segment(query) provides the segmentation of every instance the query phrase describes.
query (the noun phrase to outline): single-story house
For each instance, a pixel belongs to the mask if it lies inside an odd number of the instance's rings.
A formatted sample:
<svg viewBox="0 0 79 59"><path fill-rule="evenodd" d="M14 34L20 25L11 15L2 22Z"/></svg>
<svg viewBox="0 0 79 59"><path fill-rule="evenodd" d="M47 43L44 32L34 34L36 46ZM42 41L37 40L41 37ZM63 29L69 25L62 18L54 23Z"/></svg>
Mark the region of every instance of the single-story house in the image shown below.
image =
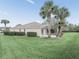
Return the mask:
<svg viewBox="0 0 79 59"><path fill-rule="evenodd" d="M5 29L5 27L0 27L0 31L4 31ZM12 27L6 27L7 31L8 30Z"/></svg>
<svg viewBox="0 0 79 59"><path fill-rule="evenodd" d="M0 27L0 35L3 35L3 31L5 31L5 27ZM6 27L7 32L11 27Z"/></svg>
<svg viewBox="0 0 79 59"><path fill-rule="evenodd" d="M10 28L10 31L16 31L21 32L25 32L27 36L27 32L36 32L37 34L37 36L47 36L48 32L48 30L46 26L44 26L41 24L37 22L34 22L26 24L23 25L19 24L16 26L12 28ZM54 33L53 35L54 31L52 30L51 29L51 33L54 37Z"/></svg>

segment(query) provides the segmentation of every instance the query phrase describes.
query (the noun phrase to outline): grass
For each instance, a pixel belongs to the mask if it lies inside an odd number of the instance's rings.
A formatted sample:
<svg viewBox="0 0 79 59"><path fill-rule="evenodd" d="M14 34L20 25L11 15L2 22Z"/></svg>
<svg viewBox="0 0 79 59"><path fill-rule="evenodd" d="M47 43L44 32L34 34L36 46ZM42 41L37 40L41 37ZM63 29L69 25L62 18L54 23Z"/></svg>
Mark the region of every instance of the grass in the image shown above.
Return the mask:
<svg viewBox="0 0 79 59"><path fill-rule="evenodd" d="M20 37L22 36L0 36L0 59L79 59L79 33L65 33L63 37L59 39L51 39L53 38L49 39L42 38L36 37L31 37L31 38L24 36Z"/></svg>

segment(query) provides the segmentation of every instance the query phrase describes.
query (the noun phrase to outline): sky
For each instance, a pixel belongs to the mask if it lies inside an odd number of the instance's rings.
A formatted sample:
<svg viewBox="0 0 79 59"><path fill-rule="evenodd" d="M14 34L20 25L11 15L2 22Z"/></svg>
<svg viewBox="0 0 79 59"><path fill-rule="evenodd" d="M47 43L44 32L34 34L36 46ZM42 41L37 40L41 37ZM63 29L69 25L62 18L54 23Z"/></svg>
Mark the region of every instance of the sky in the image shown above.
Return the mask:
<svg viewBox="0 0 79 59"><path fill-rule="evenodd" d="M6 19L10 21L10 25L9 23L7 26L14 26L18 24L25 24L31 22L37 21L38 22L42 22L43 20L39 14L41 6L43 6L43 5L46 0L0 0L0 22L2 19ZM74 24L79 24L79 0L53 0L54 4L59 6L60 7L64 7L68 8L69 12L70 12L70 15L67 19L68 22ZM5 25L1 24L0 24L1 27Z"/></svg>

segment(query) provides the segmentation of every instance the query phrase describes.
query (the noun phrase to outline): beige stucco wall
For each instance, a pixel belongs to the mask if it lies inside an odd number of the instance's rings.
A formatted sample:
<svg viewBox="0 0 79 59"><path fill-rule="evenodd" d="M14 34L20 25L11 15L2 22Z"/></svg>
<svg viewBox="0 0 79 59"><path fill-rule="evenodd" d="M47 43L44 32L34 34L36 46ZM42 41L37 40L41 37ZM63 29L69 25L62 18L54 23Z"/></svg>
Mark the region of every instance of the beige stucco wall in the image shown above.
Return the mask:
<svg viewBox="0 0 79 59"><path fill-rule="evenodd" d="M47 30L45 29L43 29L43 35L47 35Z"/></svg>
<svg viewBox="0 0 79 59"><path fill-rule="evenodd" d="M10 29L10 31L20 32L24 32L24 29Z"/></svg>
<svg viewBox="0 0 79 59"><path fill-rule="evenodd" d="M19 31L19 29L10 29L10 31L20 32Z"/></svg>

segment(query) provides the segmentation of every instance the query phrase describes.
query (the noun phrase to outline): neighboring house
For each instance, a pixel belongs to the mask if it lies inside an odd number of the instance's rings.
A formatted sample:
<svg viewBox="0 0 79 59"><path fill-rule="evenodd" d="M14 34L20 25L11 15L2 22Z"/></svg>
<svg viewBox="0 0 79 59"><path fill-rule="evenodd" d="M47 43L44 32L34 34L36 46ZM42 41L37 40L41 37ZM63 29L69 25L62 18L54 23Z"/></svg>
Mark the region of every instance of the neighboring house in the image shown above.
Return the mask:
<svg viewBox="0 0 79 59"><path fill-rule="evenodd" d="M3 35L3 31L5 30L5 27L0 27L0 35ZM6 30L9 31L9 29L12 27L6 27Z"/></svg>
<svg viewBox="0 0 79 59"><path fill-rule="evenodd" d="M5 29L5 27L0 27L0 31L4 31ZM6 27L7 31L8 30L12 27Z"/></svg>
<svg viewBox="0 0 79 59"><path fill-rule="evenodd" d="M34 22L30 23L22 25L20 24L10 29L10 31L16 31L21 32L25 32L27 36L27 32L36 32L37 34L37 36L47 35L48 33L47 27L42 25L43 24L41 24L37 22ZM55 31L51 30L51 34Z"/></svg>
<svg viewBox="0 0 79 59"><path fill-rule="evenodd" d="M5 27L0 27L0 31L6 30L5 29Z"/></svg>

